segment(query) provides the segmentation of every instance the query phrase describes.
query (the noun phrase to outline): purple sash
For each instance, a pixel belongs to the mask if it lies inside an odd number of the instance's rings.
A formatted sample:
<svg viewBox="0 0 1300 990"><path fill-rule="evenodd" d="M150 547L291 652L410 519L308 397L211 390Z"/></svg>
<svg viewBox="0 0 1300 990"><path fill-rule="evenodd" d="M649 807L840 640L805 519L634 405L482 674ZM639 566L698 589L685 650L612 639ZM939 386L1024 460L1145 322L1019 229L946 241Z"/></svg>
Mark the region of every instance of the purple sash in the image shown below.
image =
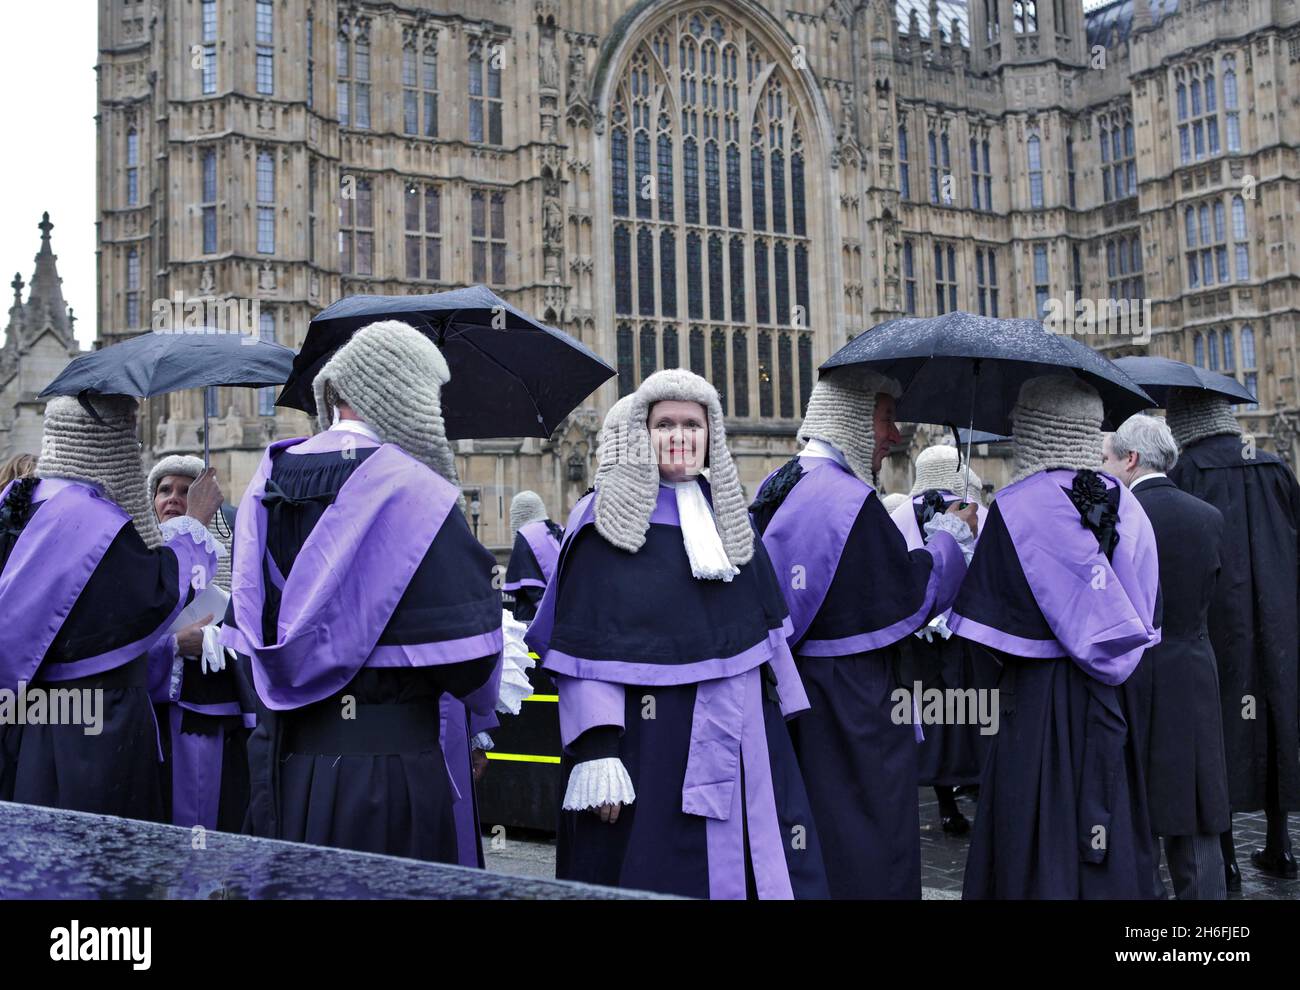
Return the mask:
<svg viewBox="0 0 1300 990"><path fill-rule="evenodd" d="M261 502L276 453L304 441L295 438L271 444L248 487L237 518L231 592L237 629L223 625L220 642L250 656L255 686L264 703L273 710L293 709L324 699L344 687L368 661L405 590L456 501L457 489L396 446L383 444L350 475L305 542L284 582L275 643L261 642L263 606L262 563L266 556L267 511ZM473 659L492 652L475 640L447 650L443 643L398 647L398 663L431 665Z"/></svg>
<svg viewBox="0 0 1300 990"><path fill-rule="evenodd" d="M1108 685L1122 684L1135 668L1144 650L1159 643L1162 635L1152 624L1158 585L1158 560L1153 530L1137 499L1113 478L1102 475L1108 487L1120 486L1118 541L1110 561L1100 549L1095 535L1081 524L1078 511L1061 487L1071 485L1075 472L1068 470L1039 472L1002 490L997 498L1001 514L1034 598L1055 638L1043 641L1023 639L954 613L948 623L954 633L996 649L1031 658L1068 657L1090 676Z"/></svg>
<svg viewBox="0 0 1300 990"><path fill-rule="evenodd" d="M848 538L862 507L875 490L831 459L802 456L798 459L805 474L792 489L764 532L762 538L785 596L792 624L789 642L797 650L823 603L835 574Z"/></svg>

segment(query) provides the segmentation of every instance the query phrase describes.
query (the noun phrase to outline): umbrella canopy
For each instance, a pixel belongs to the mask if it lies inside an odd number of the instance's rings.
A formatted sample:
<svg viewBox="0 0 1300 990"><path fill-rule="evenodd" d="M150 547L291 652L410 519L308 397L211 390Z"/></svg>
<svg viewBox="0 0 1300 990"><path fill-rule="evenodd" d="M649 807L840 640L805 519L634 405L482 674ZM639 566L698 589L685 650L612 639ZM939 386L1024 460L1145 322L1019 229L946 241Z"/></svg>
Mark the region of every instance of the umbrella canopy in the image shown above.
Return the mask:
<svg viewBox="0 0 1300 990"><path fill-rule="evenodd" d="M1231 377L1171 359L1145 356L1118 358L1114 363L1137 383L1162 407L1167 406L1169 389L1174 388L1200 390L1218 395L1234 403L1253 403L1258 400L1246 387Z"/></svg>
<svg viewBox="0 0 1300 990"><path fill-rule="evenodd" d="M903 318L887 321L855 337L820 366L824 374L861 365L900 381L904 392L896 407L897 420L931 424L962 423L973 429L1011 434L1010 415L1022 384L1030 378L1051 374L1074 374L1098 390L1105 407L1107 423L1112 429L1132 414L1155 405L1151 398L1116 365L1077 340L1047 331L1038 320L989 318L958 311L934 318Z"/></svg>
<svg viewBox="0 0 1300 990"><path fill-rule="evenodd" d="M288 378L294 356L292 349L246 335L199 328L182 331L154 331L77 357L39 394L40 398L63 395L126 395L144 398L190 388L213 386L253 387L278 386Z"/></svg>
<svg viewBox="0 0 1300 990"><path fill-rule="evenodd" d="M314 318L278 404L315 414L312 381L333 353L365 325L390 318L406 322L435 341L448 363L452 379L442 388L442 410L448 438L549 437L569 413L616 371L570 335L536 321L481 285L441 293L411 296L356 296L334 303Z"/></svg>
<svg viewBox="0 0 1300 990"><path fill-rule="evenodd" d="M1008 442L1012 440L1011 436L976 430L971 430L963 427L958 429L959 445L997 443Z"/></svg>

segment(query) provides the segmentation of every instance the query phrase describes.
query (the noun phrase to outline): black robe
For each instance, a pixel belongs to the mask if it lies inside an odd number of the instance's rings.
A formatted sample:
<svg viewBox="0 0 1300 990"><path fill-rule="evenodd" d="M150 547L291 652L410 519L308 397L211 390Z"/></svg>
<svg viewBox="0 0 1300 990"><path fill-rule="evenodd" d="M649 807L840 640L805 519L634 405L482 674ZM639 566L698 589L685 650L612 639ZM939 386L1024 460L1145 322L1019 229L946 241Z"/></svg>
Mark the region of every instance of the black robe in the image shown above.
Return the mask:
<svg viewBox="0 0 1300 990"><path fill-rule="evenodd" d="M1300 623L1300 488L1292 471L1275 454L1246 448L1240 436L1224 435L1204 439L1186 447L1169 477L1179 487L1218 508L1224 517L1221 570L1209 616L1209 631L1218 669L1232 811L1247 812L1266 807L1269 778L1273 775L1280 809L1300 810Z"/></svg>
<svg viewBox="0 0 1300 990"><path fill-rule="evenodd" d="M1152 478L1131 489L1152 523L1157 542L1163 610L1162 641L1146 651L1134 672L1122 686L1144 771L1152 829L1157 835L1174 836L1221 833L1230 827L1228 788L1215 656L1207 630L1207 619L1219 569L1223 518L1217 509L1183 492L1166 478Z"/></svg>

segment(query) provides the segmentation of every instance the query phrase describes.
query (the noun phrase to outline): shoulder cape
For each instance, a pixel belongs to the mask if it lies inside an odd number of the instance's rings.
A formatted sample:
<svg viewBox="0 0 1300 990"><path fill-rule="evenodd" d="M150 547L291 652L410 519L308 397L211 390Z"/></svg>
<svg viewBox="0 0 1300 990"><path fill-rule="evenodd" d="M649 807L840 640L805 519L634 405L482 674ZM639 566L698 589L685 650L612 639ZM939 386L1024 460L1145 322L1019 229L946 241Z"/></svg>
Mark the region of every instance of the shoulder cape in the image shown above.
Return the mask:
<svg viewBox="0 0 1300 990"><path fill-rule="evenodd" d="M1029 658L1068 658L1101 683L1116 685L1126 680L1148 647L1160 642L1160 631L1154 625L1158 583L1158 563L1154 533L1137 499L1113 478L1102 475L1110 489L1119 488L1118 542L1110 561L1100 549L1096 536L1082 524L1078 512L1065 492L1075 474L1071 470L1041 471L1000 491L989 518L989 530L980 543L948 623L954 633L994 649ZM1032 603L1032 611L1025 607L1024 596Z"/></svg>
<svg viewBox="0 0 1300 990"><path fill-rule="evenodd" d="M268 709L292 709L324 699L342 689L363 666L400 667L457 663L501 652L500 596L491 586L491 556L465 532L439 560L427 560L440 534L465 522L454 510L458 493L452 485L394 445L383 444L351 473L302 546L288 575L281 575L266 550L268 510L262 503L276 455L303 440L295 438L270 445L240 504L236 525L229 622L221 629L221 642L250 657L255 688ZM471 600L446 604L411 594L414 577L429 567L442 587L466 590ZM263 641L263 614L267 580L281 589L275 642Z"/></svg>

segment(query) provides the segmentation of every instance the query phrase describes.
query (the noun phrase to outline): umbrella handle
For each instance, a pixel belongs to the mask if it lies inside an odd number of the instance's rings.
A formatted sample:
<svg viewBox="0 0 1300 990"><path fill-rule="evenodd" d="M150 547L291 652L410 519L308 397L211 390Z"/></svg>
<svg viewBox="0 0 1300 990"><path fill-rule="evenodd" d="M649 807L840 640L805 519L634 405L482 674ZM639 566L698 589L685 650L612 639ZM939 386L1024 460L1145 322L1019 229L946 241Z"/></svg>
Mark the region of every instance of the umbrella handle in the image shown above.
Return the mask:
<svg viewBox="0 0 1300 990"><path fill-rule="evenodd" d="M966 500L969 490L970 466L970 459L974 428L974 416L979 377L981 368L982 359L976 358L974 361L971 409L970 413L968 435L966 451L965 477L963 482L962 503L962 509L968 504Z"/></svg>
<svg viewBox="0 0 1300 990"><path fill-rule="evenodd" d="M209 407L209 397L212 386L208 386L204 388L203 408L204 412L204 466L206 470L210 465L210 433L208 409Z"/></svg>

